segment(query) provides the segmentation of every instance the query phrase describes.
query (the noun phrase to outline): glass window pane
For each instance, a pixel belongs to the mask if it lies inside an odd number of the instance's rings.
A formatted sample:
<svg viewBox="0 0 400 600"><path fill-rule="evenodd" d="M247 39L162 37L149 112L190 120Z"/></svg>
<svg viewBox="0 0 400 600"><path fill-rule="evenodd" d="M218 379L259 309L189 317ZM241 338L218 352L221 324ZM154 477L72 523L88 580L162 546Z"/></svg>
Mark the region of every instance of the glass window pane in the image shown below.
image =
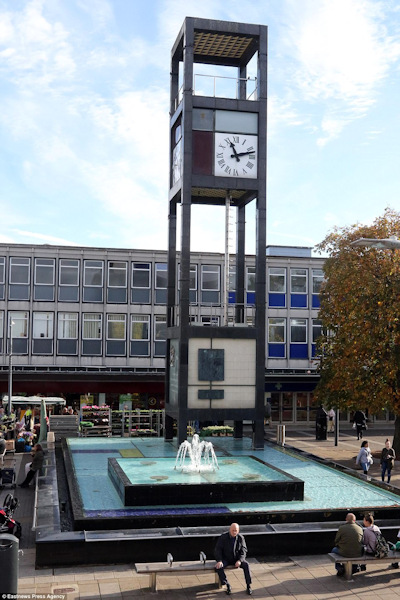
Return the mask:
<svg viewBox="0 0 400 600"><path fill-rule="evenodd" d="M322 333L322 321L318 319L313 319L312 326L312 342L315 343Z"/></svg>
<svg viewBox="0 0 400 600"><path fill-rule="evenodd" d="M150 288L150 264L146 263L132 263L132 287L141 288Z"/></svg>
<svg viewBox="0 0 400 600"><path fill-rule="evenodd" d="M213 131L214 113L213 109L204 109L194 108L192 115L193 121L192 126L193 130L198 130Z"/></svg>
<svg viewBox="0 0 400 600"><path fill-rule="evenodd" d="M45 313L33 312L33 338L40 338L53 339L53 313Z"/></svg>
<svg viewBox="0 0 400 600"><path fill-rule="evenodd" d="M126 315L114 314L108 314L107 317L107 339L120 340L125 340L126 336L125 331L126 319Z"/></svg>
<svg viewBox="0 0 400 600"><path fill-rule="evenodd" d="M258 117L257 113L253 113L236 111L215 110L215 127L216 131L236 133L258 134Z"/></svg>
<svg viewBox="0 0 400 600"><path fill-rule="evenodd" d="M54 279L55 261L52 259L35 259L35 284L40 285L54 285Z"/></svg>
<svg viewBox="0 0 400 600"><path fill-rule="evenodd" d="M26 285L30 283L30 258L10 258L10 284L22 284Z"/></svg>
<svg viewBox="0 0 400 600"><path fill-rule="evenodd" d="M202 290L206 290L219 291L220 287L220 271L218 265L202 265L201 270L202 275L201 288Z"/></svg>
<svg viewBox="0 0 400 600"><path fill-rule="evenodd" d="M247 291L250 292L255 292L255 286L256 278L255 271L255 267L248 267L247 270Z"/></svg>
<svg viewBox="0 0 400 600"><path fill-rule="evenodd" d="M99 313L83 313L83 330L82 335L83 339L102 339L102 315Z"/></svg>
<svg viewBox="0 0 400 600"><path fill-rule="evenodd" d="M28 312L9 312L8 328L9 327L8 331L12 330L11 331L12 338L27 338L28 334Z"/></svg>
<svg viewBox="0 0 400 600"><path fill-rule="evenodd" d="M60 270L60 275L59 273L60 281L60 285L72 285L77 286L79 283L79 260L60 259L60 264L59 262Z"/></svg>
<svg viewBox="0 0 400 600"><path fill-rule="evenodd" d="M77 339L78 335L78 315L75 313L59 313L58 318L58 339Z"/></svg>
<svg viewBox="0 0 400 600"><path fill-rule="evenodd" d="M306 319L291 319L291 343L307 343L307 326Z"/></svg>
<svg viewBox="0 0 400 600"><path fill-rule="evenodd" d="M307 269L291 269L291 293L307 293Z"/></svg>
<svg viewBox="0 0 400 600"><path fill-rule="evenodd" d="M270 318L268 321L268 341L271 343L285 343L285 319L277 318Z"/></svg>
<svg viewBox="0 0 400 600"><path fill-rule="evenodd" d="M166 318L162 316L156 316L155 319L155 339L159 341L160 340L166 340L167 327L166 324Z"/></svg>
<svg viewBox="0 0 400 600"><path fill-rule="evenodd" d="M286 268L269 268L269 291L272 293L286 293Z"/></svg>
<svg viewBox="0 0 400 600"><path fill-rule="evenodd" d="M167 264L165 263L156 263L155 268L156 266L156 282L155 284L157 289L163 288L167 288Z"/></svg>
<svg viewBox="0 0 400 600"><path fill-rule="evenodd" d="M0 339L3 339L4 335L4 315L3 311L0 311Z"/></svg>
<svg viewBox="0 0 400 600"><path fill-rule="evenodd" d="M0 284L4 283L5 281L5 257L0 257Z"/></svg>
<svg viewBox="0 0 400 600"><path fill-rule="evenodd" d="M322 269L313 269L312 273L313 279L313 293L315 294L319 294L321 289L321 286L323 282L324 278L324 274Z"/></svg>
<svg viewBox="0 0 400 600"><path fill-rule="evenodd" d="M146 315L132 315L131 324L131 340L149 340L149 333L150 317Z"/></svg>
<svg viewBox="0 0 400 600"><path fill-rule="evenodd" d="M86 260L84 264L84 285L87 286L101 287L103 284L103 265L102 261L94 261Z"/></svg>
<svg viewBox="0 0 400 600"><path fill-rule="evenodd" d="M108 274L108 285L111 287L119 287L126 288L127 284L127 263L123 262L110 262L108 266L109 271Z"/></svg>

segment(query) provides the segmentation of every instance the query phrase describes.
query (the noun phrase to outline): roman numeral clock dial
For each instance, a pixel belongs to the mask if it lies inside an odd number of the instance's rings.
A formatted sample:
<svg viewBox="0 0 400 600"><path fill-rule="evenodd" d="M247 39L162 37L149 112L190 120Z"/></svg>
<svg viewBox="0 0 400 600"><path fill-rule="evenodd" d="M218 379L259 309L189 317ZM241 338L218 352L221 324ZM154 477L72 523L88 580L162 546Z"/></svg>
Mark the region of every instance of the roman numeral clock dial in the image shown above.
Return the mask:
<svg viewBox="0 0 400 600"><path fill-rule="evenodd" d="M241 178L257 178L257 161L258 141L256 135L238 134L216 132L215 135L215 146L214 151L215 155L214 166L214 175L219 176Z"/></svg>

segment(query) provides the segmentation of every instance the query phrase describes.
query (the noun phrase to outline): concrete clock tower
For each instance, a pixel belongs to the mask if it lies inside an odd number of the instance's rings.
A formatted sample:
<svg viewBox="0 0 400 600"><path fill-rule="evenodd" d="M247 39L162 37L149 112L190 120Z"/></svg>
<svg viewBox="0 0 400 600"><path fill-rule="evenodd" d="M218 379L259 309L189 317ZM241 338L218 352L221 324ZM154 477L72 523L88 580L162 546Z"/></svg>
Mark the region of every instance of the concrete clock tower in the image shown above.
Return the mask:
<svg viewBox="0 0 400 600"><path fill-rule="evenodd" d="M256 25L191 18L186 18L172 50L170 93L170 167L166 387L166 439L172 439L174 419L177 423L178 442L187 438L187 422L193 420L235 420L235 437L241 437L243 420L255 421L254 448L260 448L264 446L263 429L265 370L266 225L266 127L267 105L267 26ZM219 300L221 313L225 315L225 322L207 327L195 323L191 310L191 251L190 244L191 210L193 204L218 205L236 211L236 278L234 298L227 294ZM256 201L255 302L250 319L245 294L245 206ZM234 77L207 76L213 80L210 95L204 95L204 86L200 84L201 94L196 91L196 78L202 77L201 68L204 64L210 74L210 66L231 67ZM181 204L181 231L179 269L177 262L177 206ZM257 76L251 80L248 74L250 60L256 63ZM223 93L214 91L219 83Z"/></svg>

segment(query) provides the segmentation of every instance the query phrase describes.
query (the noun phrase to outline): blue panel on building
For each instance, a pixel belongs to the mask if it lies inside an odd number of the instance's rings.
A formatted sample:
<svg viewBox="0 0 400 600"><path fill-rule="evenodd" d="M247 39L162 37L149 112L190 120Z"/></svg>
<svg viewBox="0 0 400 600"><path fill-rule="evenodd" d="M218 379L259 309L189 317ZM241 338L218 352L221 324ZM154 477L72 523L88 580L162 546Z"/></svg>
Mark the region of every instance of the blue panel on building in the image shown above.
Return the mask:
<svg viewBox="0 0 400 600"><path fill-rule="evenodd" d="M284 358L285 356L285 344L279 344L275 343L277 344L268 344L268 356L272 358Z"/></svg>
<svg viewBox="0 0 400 600"><path fill-rule="evenodd" d="M308 345L306 344L290 344L290 358L295 359L307 359L308 357Z"/></svg>
<svg viewBox="0 0 400 600"><path fill-rule="evenodd" d="M307 308L307 294L291 294L291 308Z"/></svg>
<svg viewBox="0 0 400 600"><path fill-rule="evenodd" d="M282 293L269 293L269 307L273 307L284 308L286 307L286 294Z"/></svg>
<svg viewBox="0 0 400 600"><path fill-rule="evenodd" d="M247 300L247 304L254 305L255 303L255 292L248 292L246 296Z"/></svg>
<svg viewBox="0 0 400 600"><path fill-rule="evenodd" d="M236 302L236 292L234 292L230 291L228 294L228 300L229 304L235 304Z"/></svg>
<svg viewBox="0 0 400 600"><path fill-rule="evenodd" d="M320 308L320 296L317 294L313 294L312 297L312 308L316 308L316 309Z"/></svg>

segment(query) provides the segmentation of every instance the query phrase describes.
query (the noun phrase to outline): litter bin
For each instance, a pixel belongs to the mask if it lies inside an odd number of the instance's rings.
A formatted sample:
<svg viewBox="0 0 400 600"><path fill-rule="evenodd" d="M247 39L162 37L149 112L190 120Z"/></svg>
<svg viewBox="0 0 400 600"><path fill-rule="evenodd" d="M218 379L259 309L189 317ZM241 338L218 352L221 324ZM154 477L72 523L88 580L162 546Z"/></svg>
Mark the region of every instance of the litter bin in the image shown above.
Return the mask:
<svg viewBox="0 0 400 600"><path fill-rule="evenodd" d="M19 539L11 534L0 534L0 563L1 567L0 588L0 597L6 594L17 595L18 579Z"/></svg>
<svg viewBox="0 0 400 600"><path fill-rule="evenodd" d="M327 413L321 405L317 410L316 417L316 440L327 440Z"/></svg>

